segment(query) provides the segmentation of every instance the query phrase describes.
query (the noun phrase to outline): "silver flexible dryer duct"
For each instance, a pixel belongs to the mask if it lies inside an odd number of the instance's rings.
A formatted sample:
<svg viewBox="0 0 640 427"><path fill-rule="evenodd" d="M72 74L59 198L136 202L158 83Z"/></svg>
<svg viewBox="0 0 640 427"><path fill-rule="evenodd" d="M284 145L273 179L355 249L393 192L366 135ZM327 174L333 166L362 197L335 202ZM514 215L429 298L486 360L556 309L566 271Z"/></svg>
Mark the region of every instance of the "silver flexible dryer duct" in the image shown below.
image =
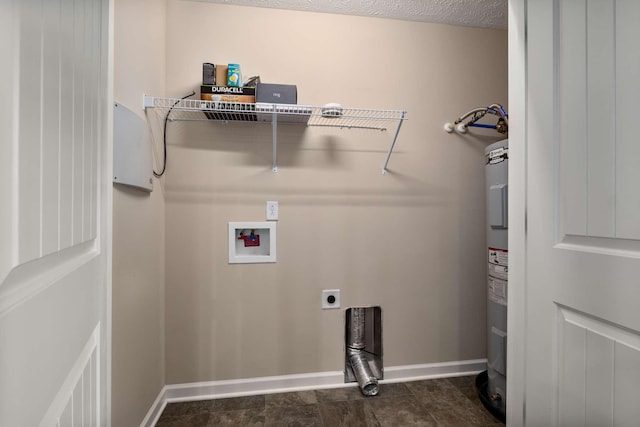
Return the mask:
<svg viewBox="0 0 640 427"><path fill-rule="evenodd" d="M378 392L378 380L373 374L364 353L365 343L365 318L366 308L351 308L350 331L350 343L347 350L348 358L354 374L357 380L362 392L366 396L375 396Z"/></svg>

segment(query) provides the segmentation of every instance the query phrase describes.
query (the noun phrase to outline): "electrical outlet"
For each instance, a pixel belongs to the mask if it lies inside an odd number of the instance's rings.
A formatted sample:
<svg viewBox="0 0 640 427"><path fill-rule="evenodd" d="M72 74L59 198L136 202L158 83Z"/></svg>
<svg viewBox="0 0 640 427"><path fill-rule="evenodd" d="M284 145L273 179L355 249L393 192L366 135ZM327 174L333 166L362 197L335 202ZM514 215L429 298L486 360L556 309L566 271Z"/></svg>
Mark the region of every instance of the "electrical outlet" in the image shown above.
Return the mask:
<svg viewBox="0 0 640 427"><path fill-rule="evenodd" d="M278 220L278 202L276 201L267 201L266 204L266 219L269 220Z"/></svg>
<svg viewBox="0 0 640 427"><path fill-rule="evenodd" d="M322 290L322 309L336 309L340 308L340 289L334 289L330 290Z"/></svg>

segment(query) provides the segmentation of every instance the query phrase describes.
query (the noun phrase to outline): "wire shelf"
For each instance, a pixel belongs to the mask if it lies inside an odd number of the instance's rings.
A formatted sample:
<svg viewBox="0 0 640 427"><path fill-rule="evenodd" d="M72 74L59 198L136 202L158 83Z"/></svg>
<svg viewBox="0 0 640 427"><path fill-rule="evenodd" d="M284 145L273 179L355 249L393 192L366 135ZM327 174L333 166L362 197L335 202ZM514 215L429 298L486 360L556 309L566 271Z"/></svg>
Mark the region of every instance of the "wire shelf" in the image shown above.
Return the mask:
<svg viewBox="0 0 640 427"><path fill-rule="evenodd" d="M145 107L160 109L171 110L170 120L182 121L211 120L224 122L239 121L246 121L271 123L274 119L281 123L297 123L316 126L363 129L385 130L397 126L400 121L405 120L406 112L399 110L384 110L345 108L331 108L293 104L244 103L223 102L170 98L145 97Z"/></svg>
<svg viewBox="0 0 640 427"><path fill-rule="evenodd" d="M386 173L388 163L396 141L402 123L406 118L406 111L398 110L385 110L345 108L335 104L328 104L322 107L295 104L241 103L169 98L162 98L145 96L143 100L143 108L152 108L162 110L169 110L168 119L174 121L201 121L205 120L221 122L245 122L270 123L273 127L273 146L274 154L273 171L277 170L276 162L277 124L302 124L308 126L329 127L351 129L368 129L385 131L391 128L395 130L386 160L382 169L382 174Z"/></svg>

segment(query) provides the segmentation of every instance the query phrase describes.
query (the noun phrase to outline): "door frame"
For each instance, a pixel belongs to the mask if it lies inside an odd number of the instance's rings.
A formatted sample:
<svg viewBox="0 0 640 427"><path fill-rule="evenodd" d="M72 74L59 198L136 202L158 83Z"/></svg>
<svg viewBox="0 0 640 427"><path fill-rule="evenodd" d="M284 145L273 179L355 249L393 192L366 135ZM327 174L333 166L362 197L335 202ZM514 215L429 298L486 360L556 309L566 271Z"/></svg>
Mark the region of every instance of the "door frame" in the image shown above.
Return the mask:
<svg viewBox="0 0 640 427"><path fill-rule="evenodd" d="M114 93L114 70L115 12L115 0L107 0L108 14L106 69L107 73L106 90L106 104L102 107L107 109L105 116L107 121L104 132L105 142L103 152L107 169L103 174L105 198L107 205L104 211L106 216L105 234L106 240L106 293L105 297L106 309L106 380L105 413L103 418L107 427L111 427L112 423L112 322L113 315L112 308L112 269L113 215L113 132L114 121L113 117Z"/></svg>
<svg viewBox="0 0 640 427"><path fill-rule="evenodd" d="M509 134L510 143L509 152L510 165L508 177L510 192L508 203L509 219L509 232L508 245L509 249L508 296L508 324L509 338L507 342L507 412L506 417L507 425L516 426L525 426L526 336L526 232L527 192L526 183L527 161L527 128L526 124L527 104L527 21L526 16L527 0L508 0L508 58Z"/></svg>

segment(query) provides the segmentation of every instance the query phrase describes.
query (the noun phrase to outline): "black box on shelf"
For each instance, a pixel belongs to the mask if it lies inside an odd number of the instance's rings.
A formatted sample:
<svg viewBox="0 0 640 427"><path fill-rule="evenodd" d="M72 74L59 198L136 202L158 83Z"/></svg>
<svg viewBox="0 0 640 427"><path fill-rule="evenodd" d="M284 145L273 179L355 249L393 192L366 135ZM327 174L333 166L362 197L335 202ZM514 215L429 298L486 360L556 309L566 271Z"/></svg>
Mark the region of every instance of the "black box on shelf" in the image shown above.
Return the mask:
<svg viewBox="0 0 640 427"><path fill-rule="evenodd" d="M215 73L215 64L211 63L203 63L203 71L202 84L205 85L214 85L216 84Z"/></svg>
<svg viewBox="0 0 640 427"><path fill-rule="evenodd" d="M267 103L290 104L297 104L297 89L296 85L262 83L258 83L256 89L256 102Z"/></svg>

